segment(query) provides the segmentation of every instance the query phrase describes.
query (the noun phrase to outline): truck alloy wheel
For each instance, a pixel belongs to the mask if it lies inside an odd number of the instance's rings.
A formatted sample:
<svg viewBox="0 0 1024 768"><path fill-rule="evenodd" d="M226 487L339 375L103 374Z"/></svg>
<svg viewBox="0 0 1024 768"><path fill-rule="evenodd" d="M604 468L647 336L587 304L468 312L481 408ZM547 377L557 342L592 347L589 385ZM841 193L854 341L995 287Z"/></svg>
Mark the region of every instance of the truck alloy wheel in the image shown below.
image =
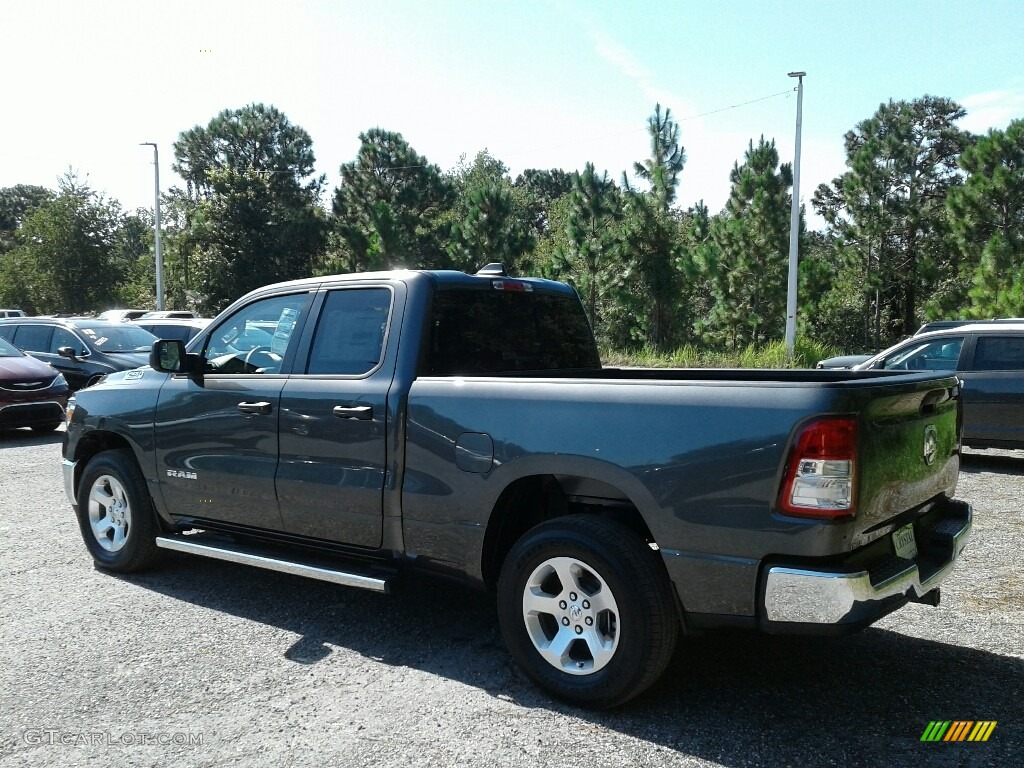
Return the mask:
<svg viewBox="0 0 1024 768"><path fill-rule="evenodd" d="M108 552L116 552L124 546L132 521L131 508L124 487L117 478L110 475L100 475L93 482L89 490L87 514L92 532L99 545Z"/></svg>
<svg viewBox="0 0 1024 768"><path fill-rule="evenodd" d="M498 610L502 631L513 658L529 678L553 695L572 703L595 708L613 707L634 697L654 683L670 661L679 633L679 621L668 577L657 553L636 532L619 522L595 515L574 515L548 521L527 532L512 549L504 563L498 585Z"/></svg>
<svg viewBox="0 0 1024 768"><path fill-rule="evenodd" d="M609 587L601 576L587 564L575 558L558 557L544 560L527 579L523 597L523 616L529 636L539 654L554 667L570 674L584 675L599 671L613 659L618 643L618 607Z"/></svg>

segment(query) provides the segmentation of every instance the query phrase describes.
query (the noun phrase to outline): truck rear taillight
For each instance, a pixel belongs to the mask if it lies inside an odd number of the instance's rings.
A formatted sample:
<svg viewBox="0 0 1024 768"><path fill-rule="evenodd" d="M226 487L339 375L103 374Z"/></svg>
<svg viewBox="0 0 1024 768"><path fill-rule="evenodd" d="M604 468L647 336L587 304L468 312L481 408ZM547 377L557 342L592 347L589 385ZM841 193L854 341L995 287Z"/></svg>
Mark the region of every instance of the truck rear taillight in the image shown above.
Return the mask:
<svg viewBox="0 0 1024 768"><path fill-rule="evenodd" d="M856 420L851 417L826 417L811 421L803 426L797 436L787 462L779 499L779 508L784 514L825 519L839 519L851 517L855 514L854 499L854 476L856 460Z"/></svg>

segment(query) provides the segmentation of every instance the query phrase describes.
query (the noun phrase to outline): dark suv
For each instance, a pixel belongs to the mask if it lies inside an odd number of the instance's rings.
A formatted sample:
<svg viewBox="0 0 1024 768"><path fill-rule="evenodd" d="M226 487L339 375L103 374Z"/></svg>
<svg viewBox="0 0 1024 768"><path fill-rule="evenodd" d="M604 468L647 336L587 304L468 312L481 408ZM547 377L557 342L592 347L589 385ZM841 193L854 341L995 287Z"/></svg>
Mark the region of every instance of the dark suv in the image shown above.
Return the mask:
<svg viewBox="0 0 1024 768"><path fill-rule="evenodd" d="M103 321L93 318L49 318L32 317L0 319L0 335L28 354L51 365L63 374L72 390L76 390L99 381L107 373L131 369L147 364L149 352L156 337L152 334L129 323Z"/></svg>

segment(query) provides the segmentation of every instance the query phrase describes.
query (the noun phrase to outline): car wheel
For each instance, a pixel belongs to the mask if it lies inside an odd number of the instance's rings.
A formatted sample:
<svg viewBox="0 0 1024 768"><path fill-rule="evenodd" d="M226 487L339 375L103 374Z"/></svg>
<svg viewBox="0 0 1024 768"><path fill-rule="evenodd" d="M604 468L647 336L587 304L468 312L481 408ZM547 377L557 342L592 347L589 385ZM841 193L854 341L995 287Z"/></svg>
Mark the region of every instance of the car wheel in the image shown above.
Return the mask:
<svg viewBox="0 0 1024 768"><path fill-rule="evenodd" d="M119 572L131 572L145 569L158 560L161 553L155 542L159 529L152 503L143 477L132 455L124 450L110 450L98 454L89 461L83 472L78 493L78 518L84 541L97 566L104 569Z"/></svg>
<svg viewBox="0 0 1024 768"><path fill-rule="evenodd" d="M680 624L669 580L657 553L633 530L611 519L590 515L576 515L551 520L530 530L516 543L503 565L498 586L499 622L511 655L530 679L557 698L596 709L614 707L640 694L657 680L669 663L678 638Z"/></svg>
<svg viewBox="0 0 1024 768"><path fill-rule="evenodd" d="M54 421L42 424L37 424L32 426L31 429L35 432L45 433L54 431L60 427L64 420L62 418Z"/></svg>

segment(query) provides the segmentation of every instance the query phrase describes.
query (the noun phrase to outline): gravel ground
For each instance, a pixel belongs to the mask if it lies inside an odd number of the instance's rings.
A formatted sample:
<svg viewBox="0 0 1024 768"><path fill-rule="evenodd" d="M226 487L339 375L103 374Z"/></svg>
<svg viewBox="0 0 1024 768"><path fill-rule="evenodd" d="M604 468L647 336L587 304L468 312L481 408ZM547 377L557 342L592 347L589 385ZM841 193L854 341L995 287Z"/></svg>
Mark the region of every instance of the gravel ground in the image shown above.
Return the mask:
<svg viewBox="0 0 1024 768"><path fill-rule="evenodd" d="M491 598L440 582L409 583L390 597L177 554L146 575L119 578L94 570L63 494L59 465L61 433L40 438L24 432L0 434L0 526L4 553L0 561L0 764L15 766L602 766L999 766L1018 764L1024 747L1024 584L1019 553L1024 549L1024 452L975 452L965 457L958 494L976 507L975 536L937 608L911 605L857 635L839 639L781 638L734 634L685 640L665 678L652 691L618 711L594 714L552 702L517 672L504 651ZM998 725L987 743L929 744L918 740L930 720L997 720Z"/></svg>

